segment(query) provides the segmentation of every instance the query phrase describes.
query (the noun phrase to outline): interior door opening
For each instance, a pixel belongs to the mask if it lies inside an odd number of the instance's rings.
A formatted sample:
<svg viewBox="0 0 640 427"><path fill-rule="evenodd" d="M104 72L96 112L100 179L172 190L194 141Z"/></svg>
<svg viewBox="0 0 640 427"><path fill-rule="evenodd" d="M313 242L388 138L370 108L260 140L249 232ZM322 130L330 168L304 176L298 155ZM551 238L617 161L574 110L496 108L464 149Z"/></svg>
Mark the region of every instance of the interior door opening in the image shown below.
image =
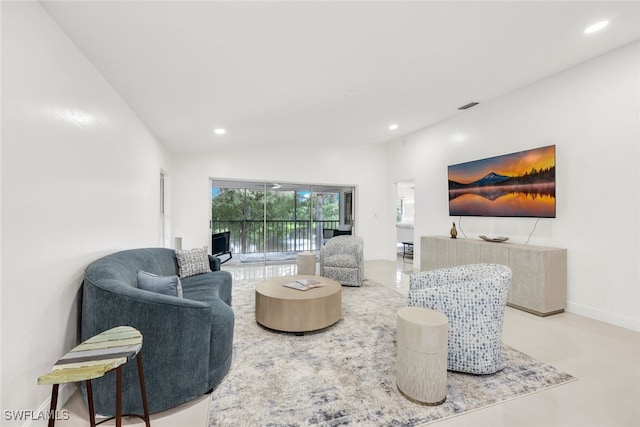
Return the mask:
<svg viewBox="0 0 640 427"><path fill-rule="evenodd" d="M414 219L415 187L414 180L397 182L396 187L396 191L397 195L396 200L396 251L398 257L402 256L403 261L413 261L414 231Z"/></svg>

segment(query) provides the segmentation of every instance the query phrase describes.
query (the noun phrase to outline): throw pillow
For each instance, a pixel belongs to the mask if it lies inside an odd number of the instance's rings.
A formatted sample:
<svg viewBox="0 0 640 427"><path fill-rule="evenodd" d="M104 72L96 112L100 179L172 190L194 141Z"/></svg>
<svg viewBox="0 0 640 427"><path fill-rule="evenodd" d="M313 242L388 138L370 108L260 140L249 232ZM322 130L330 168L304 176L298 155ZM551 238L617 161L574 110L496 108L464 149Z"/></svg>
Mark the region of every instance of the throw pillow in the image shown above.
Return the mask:
<svg viewBox="0 0 640 427"><path fill-rule="evenodd" d="M183 292L181 282L178 276L160 276L140 270L137 270L137 282L140 289L181 298L183 297Z"/></svg>
<svg viewBox="0 0 640 427"><path fill-rule="evenodd" d="M179 269L179 277L184 278L203 273L211 272L207 251L207 247L206 247L189 250L182 250L176 249L176 256Z"/></svg>

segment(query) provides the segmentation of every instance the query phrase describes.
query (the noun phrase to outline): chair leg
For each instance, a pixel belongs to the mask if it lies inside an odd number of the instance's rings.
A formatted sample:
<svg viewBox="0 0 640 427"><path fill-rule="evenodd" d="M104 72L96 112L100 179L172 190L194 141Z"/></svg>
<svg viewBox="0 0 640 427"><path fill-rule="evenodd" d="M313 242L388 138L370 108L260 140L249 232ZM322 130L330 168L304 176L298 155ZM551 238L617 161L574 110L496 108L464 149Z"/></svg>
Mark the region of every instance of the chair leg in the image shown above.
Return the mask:
<svg viewBox="0 0 640 427"><path fill-rule="evenodd" d="M54 416L57 406L57 400L58 394L59 384L55 384L53 385L52 394L50 407L50 411L49 413L50 417L48 423L48 427L54 427L55 425L55 416Z"/></svg>
<svg viewBox="0 0 640 427"><path fill-rule="evenodd" d="M143 403L144 415L144 419L146 427L150 427L150 418L145 385L142 360L140 353L136 356L138 370L142 401Z"/></svg>

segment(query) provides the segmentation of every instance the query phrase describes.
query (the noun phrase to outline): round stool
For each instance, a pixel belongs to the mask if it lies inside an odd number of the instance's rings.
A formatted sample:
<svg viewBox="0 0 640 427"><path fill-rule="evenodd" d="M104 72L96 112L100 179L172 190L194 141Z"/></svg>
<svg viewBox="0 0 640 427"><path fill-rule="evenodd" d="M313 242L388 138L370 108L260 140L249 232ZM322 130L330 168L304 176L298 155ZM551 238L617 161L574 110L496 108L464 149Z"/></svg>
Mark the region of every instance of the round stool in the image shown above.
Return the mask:
<svg viewBox="0 0 640 427"><path fill-rule="evenodd" d="M303 252L297 254L297 275L316 275L316 258L314 253L310 252Z"/></svg>
<svg viewBox="0 0 640 427"><path fill-rule="evenodd" d="M445 401L447 390L447 357L448 335L448 318L443 314L433 310L417 307L404 307L398 311L397 324L397 387L404 397L416 403L427 405L439 405Z"/></svg>

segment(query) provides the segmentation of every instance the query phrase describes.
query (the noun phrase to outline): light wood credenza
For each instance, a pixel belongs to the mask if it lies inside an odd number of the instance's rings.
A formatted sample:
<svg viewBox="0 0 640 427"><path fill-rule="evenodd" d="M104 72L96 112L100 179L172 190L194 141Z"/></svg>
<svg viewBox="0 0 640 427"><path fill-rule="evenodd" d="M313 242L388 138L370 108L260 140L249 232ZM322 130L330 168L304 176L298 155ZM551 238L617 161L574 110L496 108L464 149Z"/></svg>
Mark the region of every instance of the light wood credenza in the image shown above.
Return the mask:
<svg viewBox="0 0 640 427"><path fill-rule="evenodd" d="M562 312L566 308L567 290L567 249L518 244L489 242L479 239L454 239L442 236L421 236L421 271L467 264L480 263L495 263L509 266L512 270L512 278L507 305L541 316L546 316Z"/></svg>

